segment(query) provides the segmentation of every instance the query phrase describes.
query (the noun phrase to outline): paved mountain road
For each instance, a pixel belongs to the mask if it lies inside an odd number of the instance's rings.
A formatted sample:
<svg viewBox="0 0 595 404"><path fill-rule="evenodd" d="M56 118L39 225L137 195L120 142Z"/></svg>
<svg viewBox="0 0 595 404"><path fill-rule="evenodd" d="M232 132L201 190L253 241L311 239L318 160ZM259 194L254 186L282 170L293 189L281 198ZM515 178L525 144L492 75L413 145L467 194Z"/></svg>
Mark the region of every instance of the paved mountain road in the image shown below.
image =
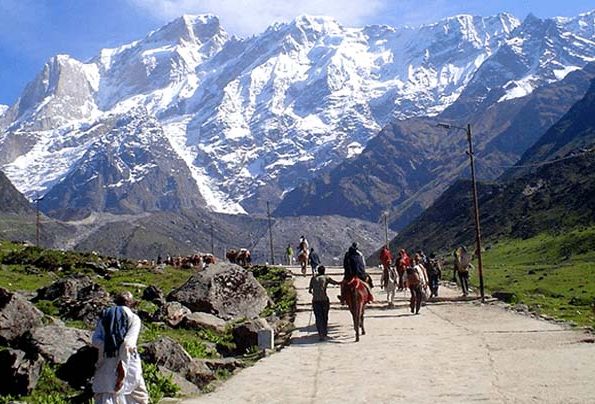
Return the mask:
<svg viewBox="0 0 595 404"><path fill-rule="evenodd" d="M583 332L508 311L497 305L482 305L477 302L443 302L427 304L417 316L409 314L404 294L400 293L393 309L386 308L385 294L374 288L376 302L366 310L366 334L355 344L350 313L339 306L336 298L339 288L328 288L332 303L329 318L329 341L319 343L310 313L310 296L307 291L309 277L296 277L299 310L291 346L259 361L256 365L241 371L212 393L184 401L184 403L380 403L406 402L411 403L462 403L482 401L492 403L595 403L595 347L591 336ZM458 297L457 291L441 287L441 296ZM330 275L340 280L339 269L331 269Z"/></svg>

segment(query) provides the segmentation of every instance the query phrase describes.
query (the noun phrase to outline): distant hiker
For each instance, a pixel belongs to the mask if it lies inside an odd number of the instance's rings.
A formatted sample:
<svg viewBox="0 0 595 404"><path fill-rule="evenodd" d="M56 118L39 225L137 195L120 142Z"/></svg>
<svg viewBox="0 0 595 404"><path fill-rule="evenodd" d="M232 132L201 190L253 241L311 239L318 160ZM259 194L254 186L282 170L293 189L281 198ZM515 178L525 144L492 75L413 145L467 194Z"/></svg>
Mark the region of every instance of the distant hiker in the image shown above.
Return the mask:
<svg viewBox="0 0 595 404"><path fill-rule="evenodd" d="M158 254L157 259L157 265L161 265L162 263L162 258L160 254Z"/></svg>
<svg viewBox="0 0 595 404"><path fill-rule="evenodd" d="M316 269L321 263L321 261L319 255L314 251L314 247L310 249L309 258L309 263L312 269L312 274L315 275L316 273Z"/></svg>
<svg viewBox="0 0 595 404"><path fill-rule="evenodd" d="M456 251L455 256L455 264L457 271L462 290L463 296L468 296L469 292L469 271L474 267L471 263L471 255L467 251L467 250L464 246L460 246Z"/></svg>
<svg viewBox="0 0 595 404"><path fill-rule="evenodd" d="M309 286L309 291L312 295L312 304L316 325L320 341L327 338L328 330L328 316L330 305L329 299L327 293L327 284L340 285L341 283L334 280L325 274L325 267L321 264L317 269L317 274L311 278Z"/></svg>
<svg viewBox="0 0 595 404"><path fill-rule="evenodd" d="M412 263L410 258L405 249L401 249L397 258L395 266L396 266L399 279L398 280L398 290L400 291L404 289L404 274L407 268L411 267Z"/></svg>
<svg viewBox="0 0 595 404"><path fill-rule="evenodd" d="M116 297L115 305L104 310L98 322L92 338L92 343L98 350L98 359L93 384L94 400L96 404L124 403L129 404L145 404L149 402L149 397L142 374L141 360L137 348L137 342L141 326L141 319L130 310L134 303L133 297L130 292L123 292Z"/></svg>
<svg viewBox="0 0 595 404"><path fill-rule="evenodd" d="M286 253L287 265L291 265L293 260L293 255L294 253L292 248L290 244L288 244L286 249Z"/></svg>
<svg viewBox="0 0 595 404"><path fill-rule="evenodd" d="M429 259L429 263L427 269L428 277L429 279L430 297L438 297L438 293L439 283L442 276L442 270L440 261L436 258L435 254L431 254Z"/></svg>
<svg viewBox="0 0 595 404"><path fill-rule="evenodd" d="M309 249L309 245L308 241L303 234L301 237L300 237L298 250L301 251L308 251Z"/></svg>
<svg viewBox="0 0 595 404"><path fill-rule="evenodd" d="M410 307L411 313L419 314L423 297L424 291L427 287L428 279L426 270L422 263L422 257L417 253L414 258L414 265L406 268L404 278L405 285L409 288L411 296L410 301Z"/></svg>
<svg viewBox="0 0 595 404"><path fill-rule="evenodd" d="M381 278L380 287L385 288L387 284L388 278L388 272L393 259L391 252L386 244L382 249L380 255L380 259L383 269L383 273Z"/></svg>
<svg viewBox="0 0 595 404"><path fill-rule="evenodd" d="M346 293L346 286L349 281L355 277L357 277L362 280L368 289L368 291L371 301L373 300L372 294L370 290L373 286L371 279L365 270L365 260L363 254L358 249L358 242L353 242L344 257L343 263L344 273L344 278L342 283L340 299L343 304Z"/></svg>

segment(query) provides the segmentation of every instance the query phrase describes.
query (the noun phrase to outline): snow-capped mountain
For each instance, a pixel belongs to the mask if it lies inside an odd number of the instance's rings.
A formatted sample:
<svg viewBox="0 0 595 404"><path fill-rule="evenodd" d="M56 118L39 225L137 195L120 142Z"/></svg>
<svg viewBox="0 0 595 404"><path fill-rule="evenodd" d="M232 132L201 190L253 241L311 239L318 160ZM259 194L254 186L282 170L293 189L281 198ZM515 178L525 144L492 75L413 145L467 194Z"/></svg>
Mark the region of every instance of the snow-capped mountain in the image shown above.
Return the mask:
<svg viewBox="0 0 595 404"><path fill-rule="evenodd" d="M261 34L244 39L228 35L214 15L182 16L138 41L113 49L106 49L85 63L62 54L50 59L14 105L0 115L0 163L12 182L29 197L47 193L58 196L81 186L81 170L88 181L99 156L112 156L117 144L141 143L153 153L162 148L165 158L148 160L170 162L166 169L185 174L201 197L187 204L191 205L202 201L213 210L234 213L260 210L267 199L274 203L303 180L331 169L344 159L359 154L370 138L392 120L440 113L462 97L469 100L471 107L481 102L496 102L522 96L579 68L595 58L594 12L577 17L540 20L530 15L523 23L506 13L491 17L457 16L417 28L380 26L345 28L331 18L302 16L288 23L274 24ZM93 193L117 188L118 184L152 181L146 169L147 159L123 159L127 166L114 176L102 171ZM104 199L106 203L93 205L93 210L120 206L126 192ZM160 135L142 138L146 132L127 125L114 127L113 121L124 120L126 116L137 125ZM159 203L135 204L146 209L169 209L180 204ZM165 166L160 169L160 185L168 181ZM122 164L110 160L109 168L122 168ZM165 192L161 185L153 192Z"/></svg>

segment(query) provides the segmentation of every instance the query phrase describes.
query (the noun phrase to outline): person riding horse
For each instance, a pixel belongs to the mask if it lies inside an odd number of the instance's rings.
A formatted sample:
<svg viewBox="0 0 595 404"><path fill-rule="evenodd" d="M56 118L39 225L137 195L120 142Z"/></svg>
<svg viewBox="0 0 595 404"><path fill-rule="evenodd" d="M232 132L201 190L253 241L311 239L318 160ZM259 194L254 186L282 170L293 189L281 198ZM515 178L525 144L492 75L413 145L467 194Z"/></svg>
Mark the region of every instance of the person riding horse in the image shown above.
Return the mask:
<svg viewBox="0 0 595 404"><path fill-rule="evenodd" d="M343 265L344 271L344 279L342 283L340 300L343 305L346 294L346 285L355 277L357 277L363 281L367 288L370 296L370 301L373 301L371 290L370 290L373 286L371 278L365 271L365 260L363 254L359 251L357 242L353 242L344 257Z"/></svg>

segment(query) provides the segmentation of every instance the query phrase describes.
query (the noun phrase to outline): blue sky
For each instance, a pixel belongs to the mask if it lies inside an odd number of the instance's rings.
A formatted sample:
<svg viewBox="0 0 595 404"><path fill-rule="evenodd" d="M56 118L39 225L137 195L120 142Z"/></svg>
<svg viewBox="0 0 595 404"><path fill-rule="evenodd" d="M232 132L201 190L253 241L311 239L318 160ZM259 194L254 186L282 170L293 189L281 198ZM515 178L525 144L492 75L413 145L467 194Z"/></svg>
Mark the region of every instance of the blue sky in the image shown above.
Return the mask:
<svg viewBox="0 0 595 404"><path fill-rule="evenodd" d="M227 31L240 36L250 35L263 31L271 22L288 20L300 14L330 15L346 26L359 26L368 24L415 25L432 22L444 17L462 13L481 15L492 15L504 11L509 12L522 19L530 12L541 18L556 16L571 16L595 8L595 3L585 0L231 0L0 0L0 104L13 104L26 84L33 79L48 58L59 53L67 53L80 60L85 60L95 55L100 48L113 47L143 37L151 30L184 13L212 13L218 15Z"/></svg>

